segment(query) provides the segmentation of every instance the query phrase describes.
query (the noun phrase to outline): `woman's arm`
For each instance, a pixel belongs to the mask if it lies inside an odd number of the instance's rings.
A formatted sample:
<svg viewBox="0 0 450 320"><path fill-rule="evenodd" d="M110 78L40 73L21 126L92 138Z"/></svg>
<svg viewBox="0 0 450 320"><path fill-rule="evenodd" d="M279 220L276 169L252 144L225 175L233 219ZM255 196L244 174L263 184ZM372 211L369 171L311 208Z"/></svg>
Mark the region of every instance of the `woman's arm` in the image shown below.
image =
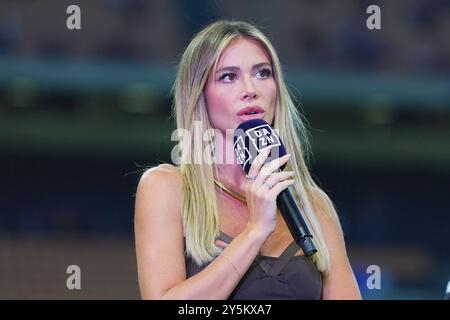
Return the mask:
<svg viewBox="0 0 450 320"><path fill-rule="evenodd" d="M231 293L256 256L261 246L268 235L253 229L247 228L226 247L221 255L213 261L203 270L186 280L183 231L180 205L181 201L182 181L180 174L173 166L165 164L148 171L141 177L136 194L135 215L135 236L139 285L142 299L226 299Z"/></svg>
<svg viewBox="0 0 450 320"><path fill-rule="evenodd" d="M330 271L323 279L323 300L338 299L361 299L361 294L350 264L347 255L343 233L334 208L328 196L321 190L314 191L314 204L319 221L327 244L331 262L331 267Z"/></svg>

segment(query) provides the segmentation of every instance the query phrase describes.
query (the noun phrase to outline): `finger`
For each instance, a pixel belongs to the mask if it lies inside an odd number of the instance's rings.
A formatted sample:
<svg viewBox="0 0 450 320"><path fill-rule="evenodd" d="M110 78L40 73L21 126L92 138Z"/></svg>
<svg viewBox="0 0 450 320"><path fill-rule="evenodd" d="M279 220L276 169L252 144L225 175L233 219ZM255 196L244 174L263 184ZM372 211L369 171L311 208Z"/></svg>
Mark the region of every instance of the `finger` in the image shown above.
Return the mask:
<svg viewBox="0 0 450 320"><path fill-rule="evenodd" d="M270 162L262 167L256 178L254 184L255 182L256 186L261 186L268 176L272 175L278 168L289 160L290 156L289 154L286 155L280 158L275 159Z"/></svg>
<svg viewBox="0 0 450 320"><path fill-rule="evenodd" d="M284 190L295 183L295 181L296 180L290 179L279 182L270 189L270 192L273 192L275 196L277 196Z"/></svg>
<svg viewBox="0 0 450 320"><path fill-rule="evenodd" d="M275 159L264 165L261 169L261 173L264 175L268 176L274 173L275 172L284 164L290 159L290 154L287 154L282 157Z"/></svg>
<svg viewBox="0 0 450 320"><path fill-rule="evenodd" d="M249 171L248 176L252 177L256 177L261 168L268 156L273 146L269 146L269 147L264 148L253 161Z"/></svg>
<svg viewBox="0 0 450 320"><path fill-rule="evenodd" d="M295 176L295 172L293 171L285 171L287 172L281 171L283 172L278 172L274 173L268 177L265 181L272 186L273 186L280 182L293 177Z"/></svg>

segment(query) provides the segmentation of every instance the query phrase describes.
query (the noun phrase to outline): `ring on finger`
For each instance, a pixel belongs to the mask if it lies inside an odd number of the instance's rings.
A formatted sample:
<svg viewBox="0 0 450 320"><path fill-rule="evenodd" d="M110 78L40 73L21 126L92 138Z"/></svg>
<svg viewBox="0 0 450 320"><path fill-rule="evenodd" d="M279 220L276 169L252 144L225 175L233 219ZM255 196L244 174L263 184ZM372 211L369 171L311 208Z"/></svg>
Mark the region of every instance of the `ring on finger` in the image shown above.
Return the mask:
<svg viewBox="0 0 450 320"><path fill-rule="evenodd" d="M252 177L248 175L245 176L246 179L255 180L256 178L257 177Z"/></svg>

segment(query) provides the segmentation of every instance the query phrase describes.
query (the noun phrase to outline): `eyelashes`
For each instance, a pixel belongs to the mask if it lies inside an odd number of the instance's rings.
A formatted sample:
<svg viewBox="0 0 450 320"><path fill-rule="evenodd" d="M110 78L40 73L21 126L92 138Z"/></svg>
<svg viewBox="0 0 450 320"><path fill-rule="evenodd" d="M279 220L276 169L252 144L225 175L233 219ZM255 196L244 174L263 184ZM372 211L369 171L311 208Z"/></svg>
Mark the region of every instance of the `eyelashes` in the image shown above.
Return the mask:
<svg viewBox="0 0 450 320"><path fill-rule="evenodd" d="M226 80L230 81L234 80L236 78L236 74L231 72L227 72L223 74L219 77L219 81L221 81L225 79L225 78L229 78ZM234 79L230 79L231 76Z"/></svg>
<svg viewBox="0 0 450 320"><path fill-rule="evenodd" d="M230 82L236 79L237 75L235 72L226 72L221 75L220 75L218 79L220 81L222 81L227 80L224 82ZM272 76L272 70L269 68L265 68L258 70L256 73L257 77L259 74L259 78L263 79L268 78Z"/></svg>
<svg viewBox="0 0 450 320"><path fill-rule="evenodd" d="M256 73L258 74L259 73L263 73L266 75L263 77L269 77L273 74L272 73L271 69L267 68L264 68L260 70Z"/></svg>

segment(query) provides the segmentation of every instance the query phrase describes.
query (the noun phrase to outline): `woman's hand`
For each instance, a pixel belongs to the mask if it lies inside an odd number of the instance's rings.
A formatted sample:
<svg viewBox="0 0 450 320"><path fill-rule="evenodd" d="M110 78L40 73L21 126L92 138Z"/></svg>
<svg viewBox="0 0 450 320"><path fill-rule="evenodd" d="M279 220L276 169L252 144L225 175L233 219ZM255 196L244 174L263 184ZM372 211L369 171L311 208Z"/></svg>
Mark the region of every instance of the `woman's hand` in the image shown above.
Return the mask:
<svg viewBox="0 0 450 320"><path fill-rule="evenodd" d="M290 154L286 155L280 158L275 159L264 165L272 147L270 146L260 152L253 162L247 175L248 181L244 187L249 213L249 218L247 226L251 229L261 232L269 234L274 231L277 222L276 215L277 208L276 203L277 196L284 190L294 183L294 179L290 179L295 175L293 171L284 172L282 171L278 172L279 168L288 161Z"/></svg>

